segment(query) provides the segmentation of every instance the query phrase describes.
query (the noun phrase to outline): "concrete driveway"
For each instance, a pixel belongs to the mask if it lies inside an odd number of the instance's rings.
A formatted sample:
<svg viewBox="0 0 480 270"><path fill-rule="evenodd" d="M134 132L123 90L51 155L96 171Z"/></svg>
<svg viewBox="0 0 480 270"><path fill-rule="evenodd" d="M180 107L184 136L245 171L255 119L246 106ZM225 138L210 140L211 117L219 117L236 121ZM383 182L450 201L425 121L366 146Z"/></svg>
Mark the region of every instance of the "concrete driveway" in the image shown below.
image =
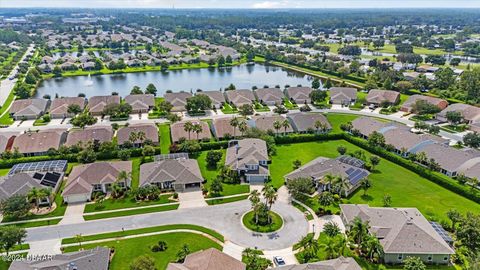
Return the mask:
<svg viewBox="0 0 480 270"><path fill-rule="evenodd" d="M32 242L73 237L78 234L86 235L117 231L140 228L172 224L192 224L210 228L217 231L224 236L226 241L230 241L237 245L244 247L258 248L264 250L279 250L289 248L307 234L308 230L308 224L302 213L291 205L281 202L277 202L272 209L283 217L284 225L282 229L273 233L257 233L249 231L242 226L241 217L245 212L250 211L251 206L249 200L220 205L204 207L182 209L171 211L90 221L73 224L63 224L34 228L28 228L26 242Z"/></svg>
<svg viewBox="0 0 480 270"><path fill-rule="evenodd" d="M76 203L74 204L70 204L68 205L62 220L58 223L61 224L75 224L84 222L83 214L85 207L86 203Z"/></svg>
<svg viewBox="0 0 480 270"><path fill-rule="evenodd" d="M184 192L178 193L179 197L180 206L179 207L180 209L189 208L205 207L209 205L205 202L205 200L203 194L201 190L197 191Z"/></svg>

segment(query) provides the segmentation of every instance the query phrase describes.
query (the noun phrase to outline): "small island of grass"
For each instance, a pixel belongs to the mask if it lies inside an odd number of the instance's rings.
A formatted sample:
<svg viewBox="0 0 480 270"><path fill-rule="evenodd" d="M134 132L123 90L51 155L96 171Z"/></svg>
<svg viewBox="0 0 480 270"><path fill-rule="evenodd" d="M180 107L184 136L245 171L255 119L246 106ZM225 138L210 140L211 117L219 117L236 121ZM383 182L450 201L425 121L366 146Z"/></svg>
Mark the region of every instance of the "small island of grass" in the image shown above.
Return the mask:
<svg viewBox="0 0 480 270"><path fill-rule="evenodd" d="M250 211L245 214L242 219L244 226L250 230L257 232L265 233L272 232L279 230L283 225L283 220L280 215L272 211L268 211L268 215L263 216L259 216L257 220L254 211Z"/></svg>

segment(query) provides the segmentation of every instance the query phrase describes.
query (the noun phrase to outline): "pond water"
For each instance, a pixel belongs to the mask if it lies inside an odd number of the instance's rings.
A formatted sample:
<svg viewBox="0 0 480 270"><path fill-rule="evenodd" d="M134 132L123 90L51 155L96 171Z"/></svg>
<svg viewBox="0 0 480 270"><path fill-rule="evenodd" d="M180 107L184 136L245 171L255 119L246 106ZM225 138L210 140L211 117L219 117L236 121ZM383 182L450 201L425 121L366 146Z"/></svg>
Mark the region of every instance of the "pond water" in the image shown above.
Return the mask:
<svg viewBox="0 0 480 270"><path fill-rule="evenodd" d="M286 85L295 86L299 85L310 86L312 77L301 73L289 71L280 67L257 64L253 65L242 65L229 68L215 69L188 69L175 71L161 72L148 72L116 74L92 76L83 76L60 78L54 78L43 81L39 86L36 93L37 97L41 97L47 94L53 98L57 93L60 96L76 96L80 93L84 93L88 97L96 95L109 95L113 92L117 92L122 96L128 95L135 84L143 89L150 83L154 84L158 90L157 95L162 96L166 90L179 91L190 91L194 92L198 89L207 90L216 90L223 89L232 83L239 89L246 88L250 89L254 86L261 88L266 85L272 87L279 85L283 88Z"/></svg>

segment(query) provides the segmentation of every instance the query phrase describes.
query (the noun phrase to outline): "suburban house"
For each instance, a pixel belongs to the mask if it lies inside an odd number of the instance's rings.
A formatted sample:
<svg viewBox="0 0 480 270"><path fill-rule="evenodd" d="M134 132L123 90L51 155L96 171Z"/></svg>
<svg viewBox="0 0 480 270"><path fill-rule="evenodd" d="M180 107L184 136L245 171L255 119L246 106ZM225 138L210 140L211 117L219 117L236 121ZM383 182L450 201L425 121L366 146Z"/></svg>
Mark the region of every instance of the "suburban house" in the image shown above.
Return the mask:
<svg viewBox="0 0 480 270"><path fill-rule="evenodd" d="M430 65L421 65L416 68L417 73L418 72L425 73L430 72L428 73L433 73L437 71L439 69L438 67L434 67Z"/></svg>
<svg viewBox="0 0 480 270"><path fill-rule="evenodd" d="M436 143L448 145L449 141L448 139L444 139L441 137L429 134L417 134L410 131L408 127L399 127L397 128L392 128L387 130L382 133L385 139L385 144L390 145L394 148L396 153L405 156L416 151L418 149L426 145Z"/></svg>
<svg viewBox="0 0 480 270"><path fill-rule="evenodd" d="M174 92L170 93L165 93L164 95L165 101L166 101L173 105L172 112L179 112L184 111L186 110L185 106L187 103L187 99L191 97L191 93L183 92Z"/></svg>
<svg viewBox="0 0 480 270"><path fill-rule="evenodd" d="M163 190L173 190L180 192L200 189L201 185L204 180L201 173L197 160L181 158L179 159L166 159L149 163L145 163L140 166L140 186L153 185L157 186Z"/></svg>
<svg viewBox="0 0 480 270"><path fill-rule="evenodd" d="M196 96L197 95L205 95L209 97L211 99L212 103L212 107L217 108L215 109L220 109L226 101L224 94L220 91L200 91L202 92L197 92Z"/></svg>
<svg viewBox="0 0 480 270"><path fill-rule="evenodd" d="M242 105L249 104L247 105L253 104L256 100L254 93L250 90L246 89L241 89L239 90L231 90L225 91L225 92L228 102L238 108L242 106Z"/></svg>
<svg viewBox="0 0 480 270"><path fill-rule="evenodd" d="M401 111L408 112L412 112L413 108L417 101L422 100L432 105L433 105L437 106L440 110L444 110L448 105L448 101L438 98L429 96L419 95L412 95L403 103L400 109Z"/></svg>
<svg viewBox="0 0 480 270"><path fill-rule="evenodd" d="M16 137L20 133L16 132L1 132L0 135L0 153L2 153L6 151L12 151L13 149L13 144Z"/></svg>
<svg viewBox="0 0 480 270"><path fill-rule="evenodd" d="M274 123L277 121L281 123L282 123L286 120L288 121L285 116L279 115L263 115L259 116L253 116L248 122L251 127L254 127L264 131L268 131L269 130L273 132L280 133L278 132L282 133L285 132L285 128L283 126L278 130L277 131L274 127ZM286 133L290 133L294 131L293 130L289 122L289 125L286 130Z"/></svg>
<svg viewBox="0 0 480 270"><path fill-rule="evenodd" d="M109 248L101 247L96 247L91 249L68 253L59 254L55 255L51 258L45 255L45 259L29 260L19 260L13 261L8 270L40 270L63 269L99 270L108 270L109 266L111 253Z"/></svg>
<svg viewBox="0 0 480 270"><path fill-rule="evenodd" d="M475 106L470 105L461 103L456 103L451 105L450 105L444 109L439 113L436 115L436 119L443 122L448 122L447 115L448 112L458 112L461 114L463 118L465 123L470 124L478 122L480 122L480 108Z"/></svg>
<svg viewBox="0 0 480 270"><path fill-rule="evenodd" d="M99 162L75 166L72 170L69 176L62 194L65 202L69 203L84 202L89 201L95 192L107 193L110 192L112 184L116 183L125 188L130 187L131 183L131 179L119 181L118 176L123 171L129 174L132 172L132 161L115 161L113 162Z"/></svg>
<svg viewBox="0 0 480 270"><path fill-rule="evenodd" d="M390 105L394 105L398 103L400 100L400 93L395 91L389 90L371 89L368 93L366 97L366 99L367 105L371 105L380 106L384 104Z"/></svg>
<svg viewBox="0 0 480 270"><path fill-rule="evenodd" d="M329 89L330 93L330 103L332 104L336 104L344 106L349 106L355 103L357 99L357 89L353 88L345 87L333 87Z"/></svg>
<svg viewBox="0 0 480 270"><path fill-rule="evenodd" d="M82 112L85 108L86 104L86 99L82 97L64 97L62 98L57 98L52 101L49 112L51 117L54 118L61 118L72 117L75 115L73 114L68 112L68 107L71 105L78 105Z"/></svg>
<svg viewBox="0 0 480 270"><path fill-rule="evenodd" d="M370 227L369 232L377 237L383 247L384 253L383 259L386 264L400 264L409 256L419 257L424 262L430 264L449 264L450 256L455 253L441 235L449 235L443 232L439 232L433 226L416 208L393 208L371 207L367 205L345 204L341 204L341 219L348 226L357 217L365 222L369 222Z"/></svg>
<svg viewBox="0 0 480 270"><path fill-rule="evenodd" d="M57 129L50 129L48 130L42 130L35 132L28 131L16 137L13 143L12 148L13 149L17 148L19 152L27 156L33 156L46 155L49 149L58 149L65 141L67 136L65 130Z"/></svg>
<svg viewBox="0 0 480 270"><path fill-rule="evenodd" d="M179 142L183 138L188 140L193 139L204 140L208 140L211 138L211 134L209 126L207 122L201 121L186 121L182 122L179 122L172 124L170 128L171 132L172 143L173 142ZM193 131L189 132L185 130L185 123L186 123L189 122L193 124L194 125L200 125L202 129L201 128L201 132L197 133Z"/></svg>
<svg viewBox="0 0 480 270"><path fill-rule="evenodd" d="M120 96L116 95L112 95L108 96L93 96L89 98L88 104L88 108L89 112L93 115L103 115L103 111L106 106L110 104L120 104Z"/></svg>
<svg viewBox="0 0 480 270"><path fill-rule="evenodd" d="M419 72L403 72L403 74L402 74L408 82L409 81L413 81L421 75Z"/></svg>
<svg viewBox="0 0 480 270"><path fill-rule="evenodd" d="M311 178L319 192L332 190L332 183L324 181L324 176L329 175L339 177L348 180L348 188L344 191L346 196L348 196L360 186L363 180L367 178L370 173L364 169L364 162L355 158L347 156L341 156L335 159L331 159L323 157L319 157L288 174L284 177L286 181L301 178Z"/></svg>
<svg viewBox="0 0 480 270"><path fill-rule="evenodd" d="M46 113L49 105L50 105L50 100L44 99L35 98L33 99L19 99L14 101L9 109L9 113L12 118L16 120L31 120L36 119Z"/></svg>
<svg viewBox="0 0 480 270"><path fill-rule="evenodd" d="M383 129L388 129L386 128L391 127L395 128L396 124L392 122L381 122L374 119L370 117L360 117L355 119L351 122L352 124L352 133L354 132L359 134L360 136L364 138L368 138L373 131L379 132Z"/></svg>
<svg viewBox="0 0 480 270"><path fill-rule="evenodd" d="M297 265L289 265L277 267L272 268L272 270L360 270L362 269L358 263L351 257L345 257L341 256L341 257L334 259L316 262Z"/></svg>
<svg viewBox="0 0 480 270"><path fill-rule="evenodd" d="M124 101L132 107L132 113L147 113L155 107L155 99L153 94L137 94L133 95L127 95L124 99Z"/></svg>
<svg viewBox="0 0 480 270"><path fill-rule="evenodd" d="M139 123L135 124L131 124L127 126L120 128L117 132L117 145L123 145L127 142L132 143L134 147L142 147L145 142L149 142L154 145L158 145L159 139L158 129L156 125L152 123ZM134 141L130 140L134 139Z"/></svg>
<svg viewBox="0 0 480 270"><path fill-rule="evenodd" d="M112 141L113 135L113 130L111 126L92 126L82 129L73 129L69 131L65 144L65 146L69 147L80 143L84 144L89 142L93 142L95 144L100 144L104 142L108 142Z"/></svg>
<svg viewBox="0 0 480 270"><path fill-rule="evenodd" d="M311 100L310 95L313 90L312 88L308 87L290 87L286 89L286 93L289 99L293 102L300 105L303 104L307 104L311 103Z"/></svg>
<svg viewBox="0 0 480 270"><path fill-rule="evenodd" d="M286 115L287 119L289 120L292 127L294 131L300 133L321 131L323 127L316 127L317 122L323 124L324 132L328 132L332 128L326 117L322 114L318 113L310 113L298 112L296 113L290 113Z"/></svg>
<svg viewBox="0 0 480 270"><path fill-rule="evenodd" d="M280 105L283 103L284 94L283 93L279 88L261 88L263 89L258 89L254 91L258 101L261 103L269 106Z"/></svg>
<svg viewBox="0 0 480 270"><path fill-rule="evenodd" d="M63 173L55 172L22 172L14 174L5 176L0 178L0 201L7 199L12 196L17 195L27 195L30 190L34 187L38 189L46 188L51 189L53 193L57 192L63 179ZM38 203L41 205L50 203L50 198L42 198L41 202Z"/></svg>
<svg viewBox="0 0 480 270"><path fill-rule="evenodd" d="M242 262L214 248L209 248L209 249L193 253L187 256L182 264L178 263L169 263L166 270L227 270L246 270L246 265Z"/></svg>
<svg viewBox="0 0 480 270"><path fill-rule="evenodd" d="M218 138L230 137L242 135L238 127L233 127L230 123L230 122L233 117L223 117L221 118L217 118L213 119L212 124L212 131L215 137Z"/></svg>
<svg viewBox="0 0 480 270"><path fill-rule="evenodd" d="M236 170L245 181L251 183L262 183L269 179L269 172L268 165L269 159L266 142L260 139L249 138L251 139L234 140L230 141L226 153L225 165L229 167L233 170Z"/></svg>

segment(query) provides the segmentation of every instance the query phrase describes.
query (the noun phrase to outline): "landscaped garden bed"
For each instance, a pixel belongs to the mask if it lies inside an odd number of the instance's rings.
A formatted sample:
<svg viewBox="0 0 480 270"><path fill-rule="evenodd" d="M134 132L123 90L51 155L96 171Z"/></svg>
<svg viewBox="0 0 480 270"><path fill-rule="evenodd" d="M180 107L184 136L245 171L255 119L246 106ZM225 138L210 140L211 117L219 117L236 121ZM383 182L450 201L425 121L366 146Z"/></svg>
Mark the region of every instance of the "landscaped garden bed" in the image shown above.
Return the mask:
<svg viewBox="0 0 480 270"><path fill-rule="evenodd" d="M245 214L242 218L242 222L245 227L251 231L264 233L273 232L278 230L282 228L283 224L283 220L280 215L272 211L268 211L268 217L256 217L254 211L250 211Z"/></svg>

